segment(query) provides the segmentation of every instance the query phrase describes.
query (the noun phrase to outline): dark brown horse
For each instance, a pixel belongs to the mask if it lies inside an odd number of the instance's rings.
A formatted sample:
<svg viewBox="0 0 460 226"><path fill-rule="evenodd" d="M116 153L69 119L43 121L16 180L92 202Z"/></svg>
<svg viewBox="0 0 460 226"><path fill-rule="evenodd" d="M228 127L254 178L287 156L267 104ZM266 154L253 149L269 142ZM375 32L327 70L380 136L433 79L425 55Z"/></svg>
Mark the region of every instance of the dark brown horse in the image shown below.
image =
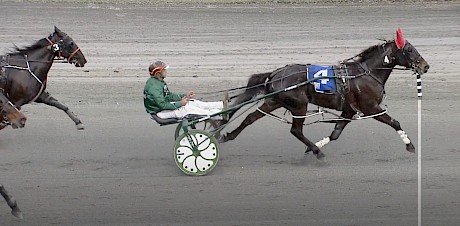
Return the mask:
<svg viewBox="0 0 460 226"><path fill-rule="evenodd" d="M396 65L412 69L415 73L422 74L427 72L429 68L428 64L419 53L415 47L405 40L399 28L395 40L389 41L370 47L354 57L345 61L334 67L337 87L337 92L331 93L320 93L315 91L317 85L307 81L306 71L309 65L289 65L271 72L255 74L250 77L247 85L248 89L236 99L232 107L252 99L261 92L267 94L275 92L280 92L274 95L267 97L257 111L250 114L245 118L241 125L231 132L221 137L222 142L233 140L248 126L268 113L282 107L290 111L293 116L292 125L290 132L298 139L307 146L307 151L312 151L319 159L325 156L319 149L332 140L338 139L343 130L350 121L354 115L358 114L371 117L394 128L400 136L406 147L407 151L415 152L415 148L398 121L391 117L380 107L385 91L385 84ZM303 135L303 127L308 103L323 107L341 111L341 117L348 120L342 120L337 122L331 135L316 143L312 142ZM300 83L306 83L306 85L283 92L279 91Z"/></svg>
<svg viewBox="0 0 460 226"><path fill-rule="evenodd" d="M23 127L25 123L25 116L19 112L18 108L23 105L34 101L56 107L66 112L75 123L78 129L84 129L81 121L70 111L68 107L58 101L45 91L46 87L48 73L56 57L67 59L69 63L73 63L78 67L83 67L87 61L80 49L70 36L55 27L55 31L48 37L41 39L31 46L23 48L16 48L15 52L0 56L0 97L1 107L0 111L3 120L0 124L0 130L10 124L14 127ZM1 183L0 186L0 193L5 199L12 210L12 214L18 217L22 218L21 212L12 196L11 197Z"/></svg>
<svg viewBox="0 0 460 226"><path fill-rule="evenodd" d="M64 111L74 122L79 130L84 128L82 122L70 111L68 107L60 102L45 91L47 82L48 73L56 57L64 58L78 67L83 67L87 61L80 49L70 36L55 27L55 31L48 37L41 39L31 46L23 48L17 48L14 52L0 56L0 89L2 94L7 97L18 109L23 105L34 101L55 107ZM0 125L0 130L12 122L3 121ZM22 128L25 125L15 125Z"/></svg>

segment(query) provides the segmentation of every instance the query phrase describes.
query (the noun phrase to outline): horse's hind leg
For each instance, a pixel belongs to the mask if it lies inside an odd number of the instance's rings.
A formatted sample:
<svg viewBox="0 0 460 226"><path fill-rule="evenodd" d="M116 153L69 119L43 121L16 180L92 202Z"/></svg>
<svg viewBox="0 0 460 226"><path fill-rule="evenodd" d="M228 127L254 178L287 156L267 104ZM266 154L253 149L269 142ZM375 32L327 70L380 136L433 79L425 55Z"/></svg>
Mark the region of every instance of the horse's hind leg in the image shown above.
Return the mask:
<svg viewBox="0 0 460 226"><path fill-rule="evenodd" d="M82 130L84 129L84 125L83 124L77 116L65 105L61 103L56 99L49 94L49 93L45 91L37 98L36 102L39 103L43 103L50 106L53 106L59 109L64 111L74 122L75 123L78 130Z"/></svg>
<svg viewBox="0 0 460 226"><path fill-rule="evenodd" d="M399 122L391 117L387 114L386 113L375 117L373 118L388 125L395 129L400 136L402 140L406 146L406 150L410 152L415 152L415 148L411 141L404 130L402 130L402 129ZM378 111L372 113L374 113L375 114L384 110L379 107Z"/></svg>
<svg viewBox="0 0 460 226"><path fill-rule="evenodd" d="M255 111L255 112L250 113L236 129L231 132L226 134L222 136L221 137L219 141L224 142L235 139L245 128L264 116L266 115L264 114L259 111ZM269 105L266 101L259 109L264 112L269 113L278 108L280 107L278 105L272 106L274 105Z"/></svg>
<svg viewBox="0 0 460 226"><path fill-rule="evenodd" d="M321 159L325 157L325 156L321 151L319 147L308 139L303 135L303 124L305 120L305 118L293 118L293 121L290 132L298 139L303 143L316 155L318 159ZM295 112L291 111L292 115L303 116L305 116L306 112L306 107L305 110L301 110L300 112Z"/></svg>
<svg viewBox="0 0 460 226"><path fill-rule="evenodd" d="M4 198L6 201L8 205L12 210L12 214L17 217L21 219L23 218L21 210L18 207L15 199L10 195L8 193L2 184L0 184L0 193Z"/></svg>

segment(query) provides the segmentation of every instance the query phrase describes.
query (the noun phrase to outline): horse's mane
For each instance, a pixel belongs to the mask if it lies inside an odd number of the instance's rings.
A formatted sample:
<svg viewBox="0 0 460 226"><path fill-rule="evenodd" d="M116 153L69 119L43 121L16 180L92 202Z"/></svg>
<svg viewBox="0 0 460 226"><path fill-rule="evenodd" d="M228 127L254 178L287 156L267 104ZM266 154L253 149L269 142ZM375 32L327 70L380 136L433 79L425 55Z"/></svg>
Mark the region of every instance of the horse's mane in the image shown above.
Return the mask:
<svg viewBox="0 0 460 226"><path fill-rule="evenodd" d="M12 52L8 54L13 55L24 54L32 50L35 50L44 47L42 40L44 39L42 39L29 46L23 47L19 47L15 45Z"/></svg>
<svg viewBox="0 0 460 226"><path fill-rule="evenodd" d="M374 55L375 51L380 45L377 44L377 45L372 46L366 49L359 54L358 53L358 57L360 57L360 62L364 61L370 58Z"/></svg>
<svg viewBox="0 0 460 226"><path fill-rule="evenodd" d="M356 62L363 62L370 58L372 58L376 52L376 49L380 47L383 44L377 44L373 46L371 46L355 56L356 57L350 58L353 59L357 57ZM378 39L382 41L383 41L387 44L395 41L390 41L382 39Z"/></svg>

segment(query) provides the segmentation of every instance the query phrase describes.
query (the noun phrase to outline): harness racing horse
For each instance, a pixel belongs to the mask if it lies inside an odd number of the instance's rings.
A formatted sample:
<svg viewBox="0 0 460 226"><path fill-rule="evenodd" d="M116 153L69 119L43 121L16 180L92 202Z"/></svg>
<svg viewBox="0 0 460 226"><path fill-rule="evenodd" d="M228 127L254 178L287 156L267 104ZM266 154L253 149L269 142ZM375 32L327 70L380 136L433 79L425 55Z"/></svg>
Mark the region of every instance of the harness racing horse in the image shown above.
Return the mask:
<svg viewBox="0 0 460 226"><path fill-rule="evenodd" d="M83 67L87 61L80 49L70 36L55 27L55 30L49 37L41 39L29 47L21 48L16 47L15 51L4 55L0 55L0 90L2 91L0 95L5 95L19 110L22 105L32 102L43 103L47 105L53 106L64 111L74 122L78 129L85 129L79 118L65 105L60 102L45 91L46 87L48 73L54 61L55 57L61 57L68 60L69 63L73 63L77 67ZM5 121L0 124L0 130L10 123Z"/></svg>
<svg viewBox="0 0 460 226"><path fill-rule="evenodd" d="M415 147L397 120L389 116L380 106L385 94L385 84L396 65L405 67L420 75L428 71L429 65L419 53L415 47L404 39L401 28L398 28L395 39L370 47L354 57L349 59L334 67L334 71L341 72L347 76L338 75L334 76L337 82L337 90L342 92L328 93L320 93L315 91L317 85L307 80L306 72L309 65L289 65L271 72L256 74L252 75L248 81L245 92L239 95L232 107L252 99L261 92L269 93L280 92L265 99L259 109L246 117L239 127L221 137L220 141L224 142L235 139L245 128L268 113L282 107L290 111L293 117L290 132L306 146L308 151L312 151L319 160L325 156L319 149L331 141L338 139L340 135L346 126L356 114L371 117L394 128L400 136L406 147L406 151L415 152ZM323 107L341 111L341 120L336 122L335 127L330 136L324 138L316 143L312 142L304 136L302 131L308 103ZM296 87L292 89L288 88L304 82L306 85ZM236 113L232 112L230 117Z"/></svg>
<svg viewBox="0 0 460 226"><path fill-rule="evenodd" d="M26 118L18 109L23 105L34 101L55 107L64 111L75 123L78 129L84 129L81 121L70 111L68 107L58 101L45 91L48 73L53 63L55 57L62 57L78 67L83 67L87 61L80 49L70 36L55 27L55 30L49 37L41 39L29 47L21 48L16 47L16 51L8 54L0 56L0 89L1 115L3 120L0 124L0 130L10 124L15 128L24 126ZM22 218L22 214L14 199L6 190L2 184L0 184L0 193L5 199L12 210L12 215Z"/></svg>

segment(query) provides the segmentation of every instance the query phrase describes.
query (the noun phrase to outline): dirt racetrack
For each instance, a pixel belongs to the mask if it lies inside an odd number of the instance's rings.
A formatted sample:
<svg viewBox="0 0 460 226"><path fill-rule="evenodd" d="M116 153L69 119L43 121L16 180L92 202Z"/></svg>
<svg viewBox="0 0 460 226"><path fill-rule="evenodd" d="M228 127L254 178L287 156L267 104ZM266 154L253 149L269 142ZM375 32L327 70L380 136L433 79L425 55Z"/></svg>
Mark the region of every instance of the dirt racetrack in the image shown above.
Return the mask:
<svg viewBox="0 0 460 226"><path fill-rule="evenodd" d="M371 119L353 122L345 130L340 139L323 148L328 162L319 164L313 156L304 156L304 146L289 133L289 126L268 118L262 119L249 127L236 140L221 145L220 160L215 170L207 176L191 177L183 175L175 165L172 154L174 126L161 127L148 119L142 104L142 91L149 63L156 59L162 59L170 64L168 83L173 91L195 90L202 98L214 100L222 97L200 94L244 85L250 74L272 70L290 63L334 64L380 42L377 38L393 39L397 26L402 27L407 38L430 64L430 71L423 75L422 128L422 225L457 225L460 220L460 151L456 137L460 123L460 81L458 73L460 53L460 2L447 2L377 5L352 4L348 5L171 5L167 6L77 3L21 3L0 1L0 55L9 52L14 45L24 46L49 35L55 25L73 37L89 61L83 69L67 64L55 63L49 74L48 91L71 108L85 124L86 130L77 131L71 120L60 110L40 104L32 104L22 107L28 119L25 129L7 128L0 132L0 181L16 199L24 214L24 220L14 218L5 202L0 199L0 225L417 225L417 154L408 153L397 133L392 129ZM417 94L415 77L408 71L394 71L386 86L387 96L384 102L388 107L390 115L398 120L413 142L417 145ZM304 128L306 136L315 142L331 133L333 124L316 124ZM238 126L235 122L226 131Z"/></svg>

